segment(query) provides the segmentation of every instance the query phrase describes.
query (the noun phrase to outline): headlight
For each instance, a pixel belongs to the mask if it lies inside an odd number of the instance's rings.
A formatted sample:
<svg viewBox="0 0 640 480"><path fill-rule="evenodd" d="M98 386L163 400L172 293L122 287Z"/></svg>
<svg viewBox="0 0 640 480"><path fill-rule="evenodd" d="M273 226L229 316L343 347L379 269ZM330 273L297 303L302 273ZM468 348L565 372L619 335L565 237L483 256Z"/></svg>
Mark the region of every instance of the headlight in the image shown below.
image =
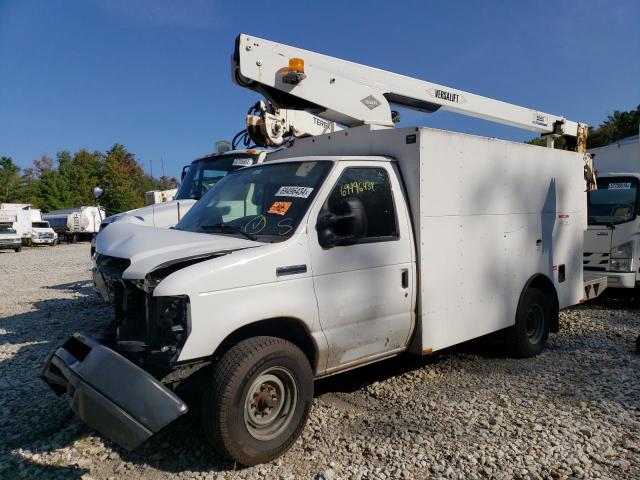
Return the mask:
<svg viewBox="0 0 640 480"><path fill-rule="evenodd" d="M610 271L619 272L629 272L633 271L633 242L631 241L612 248L610 252Z"/></svg>
<svg viewBox="0 0 640 480"><path fill-rule="evenodd" d="M156 304L157 308L156 312L158 325L163 333L174 338L179 348L183 345L190 332L191 326L189 311L189 300L187 296L174 296L172 297L155 297Z"/></svg>

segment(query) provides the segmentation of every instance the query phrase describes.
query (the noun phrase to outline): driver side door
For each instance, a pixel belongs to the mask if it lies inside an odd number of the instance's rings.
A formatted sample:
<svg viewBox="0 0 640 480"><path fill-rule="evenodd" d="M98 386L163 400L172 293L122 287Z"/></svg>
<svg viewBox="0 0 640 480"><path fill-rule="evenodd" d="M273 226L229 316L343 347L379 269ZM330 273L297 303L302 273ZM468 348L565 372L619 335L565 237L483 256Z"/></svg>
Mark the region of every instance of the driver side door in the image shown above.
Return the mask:
<svg viewBox="0 0 640 480"><path fill-rule="evenodd" d="M413 301L414 257L407 212L397 177L389 162L376 162L371 164L356 161L341 163L327 180L330 189L310 213L308 231L314 287L318 303L320 322L329 344L328 362L326 366L329 371L364 362L405 347L413 325ZM336 214L341 199L355 196L362 202L367 222L367 229L364 237L352 244L323 248L319 243L316 228L319 215L329 210Z"/></svg>

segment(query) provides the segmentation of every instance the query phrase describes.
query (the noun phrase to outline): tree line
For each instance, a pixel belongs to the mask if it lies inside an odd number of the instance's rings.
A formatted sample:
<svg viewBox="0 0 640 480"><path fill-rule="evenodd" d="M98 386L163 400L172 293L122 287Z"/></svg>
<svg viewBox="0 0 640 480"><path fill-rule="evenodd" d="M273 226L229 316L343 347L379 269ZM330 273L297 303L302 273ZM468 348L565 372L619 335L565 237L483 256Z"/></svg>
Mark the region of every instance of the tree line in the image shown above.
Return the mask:
<svg viewBox="0 0 640 480"><path fill-rule="evenodd" d="M67 151L58 152L55 160L46 155L34 161L31 167L21 168L14 163L11 157L4 156L0 157L0 202L13 203L29 203L45 212L59 209L96 204L92 191L93 187L99 186L105 189L105 195L99 202L111 214L144 206L144 192L152 190L162 190L176 187L178 183L176 179L163 176L158 179L144 173L143 169L133 154L120 144L115 144L107 152L80 150L74 153Z"/></svg>

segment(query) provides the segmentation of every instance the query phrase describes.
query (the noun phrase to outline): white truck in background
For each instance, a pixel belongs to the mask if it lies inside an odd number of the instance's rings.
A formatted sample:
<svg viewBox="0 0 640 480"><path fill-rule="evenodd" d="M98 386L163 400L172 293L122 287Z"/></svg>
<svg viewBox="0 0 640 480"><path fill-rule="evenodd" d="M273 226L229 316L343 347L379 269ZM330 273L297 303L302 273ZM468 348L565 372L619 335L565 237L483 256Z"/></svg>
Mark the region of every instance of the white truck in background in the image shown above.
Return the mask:
<svg viewBox="0 0 640 480"><path fill-rule="evenodd" d="M586 271L606 275L608 288L627 289L636 288L640 283L640 242L638 238L640 233L640 145L639 134L596 149L589 150L594 157L594 164L598 174L598 189L588 193L588 229L585 234L583 263Z"/></svg>
<svg viewBox="0 0 640 480"><path fill-rule="evenodd" d="M31 232L31 237L27 245L45 245L54 246L58 244L58 234L53 230L48 222L43 220L41 209L31 208L30 210Z"/></svg>
<svg viewBox="0 0 640 480"><path fill-rule="evenodd" d="M583 301L582 240L586 228L585 151L576 153L426 128L394 128L389 102L428 112L443 108L552 135L575 135L580 150L586 143L586 126L559 117L250 36L239 35L233 59L235 82L266 95L269 104L246 119L251 136L260 145L277 146L296 126L280 113L296 106L349 128L329 134L296 139L292 147L269 155L267 161L228 174L200 199L173 229L153 229L140 223L116 222L98 236L93 279L104 297L114 302L115 318L99 340L77 333L48 357L42 376L58 394L69 392L71 408L91 427L130 450L188 410L179 387L195 380L203 382L202 421L204 432L215 450L243 466L269 461L288 450L303 429L313 402L313 380L406 352L425 355L489 333L502 331L510 351L518 357L532 357L544 349L549 333L559 330L559 310Z"/></svg>
<svg viewBox="0 0 640 480"><path fill-rule="evenodd" d="M0 203L0 211L11 212L15 213L15 219L11 228L13 228L20 237L22 244L27 245L31 238L31 204Z"/></svg>
<svg viewBox="0 0 640 480"><path fill-rule="evenodd" d="M9 210L0 210L0 249L11 249L17 252L21 252L22 240L20 233L19 235L14 227L17 221L17 215L15 211Z"/></svg>
<svg viewBox="0 0 640 480"><path fill-rule="evenodd" d="M79 240L89 240L98 233L102 221L105 217L105 212L104 208L95 206L82 206L78 207L58 210L48 212L42 215L43 221L48 221L51 227L59 236L60 240L64 240L71 243L75 243Z"/></svg>

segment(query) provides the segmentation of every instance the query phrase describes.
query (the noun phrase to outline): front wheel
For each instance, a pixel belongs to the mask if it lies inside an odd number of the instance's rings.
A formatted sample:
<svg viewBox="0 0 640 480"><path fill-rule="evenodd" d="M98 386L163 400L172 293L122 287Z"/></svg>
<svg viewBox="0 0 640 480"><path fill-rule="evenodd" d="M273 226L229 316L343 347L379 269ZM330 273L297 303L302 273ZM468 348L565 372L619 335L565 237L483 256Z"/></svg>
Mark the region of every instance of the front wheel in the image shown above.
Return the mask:
<svg viewBox="0 0 640 480"><path fill-rule="evenodd" d="M536 288L530 288L525 291L518 306L515 325L508 330L506 337L507 345L513 355L523 358L535 356L542 352L546 345L549 333L553 311L553 304L551 299L540 290Z"/></svg>
<svg viewBox="0 0 640 480"><path fill-rule="evenodd" d="M303 430L311 407L313 395L313 377L309 361L300 349L288 341L274 337L260 336L241 341L225 353L216 366L203 395L202 420L205 434L217 452L244 466L267 462L279 456L289 449Z"/></svg>
<svg viewBox="0 0 640 480"><path fill-rule="evenodd" d="M21 252L22 248L23 247L18 247L13 250L17 253L20 252Z"/></svg>

